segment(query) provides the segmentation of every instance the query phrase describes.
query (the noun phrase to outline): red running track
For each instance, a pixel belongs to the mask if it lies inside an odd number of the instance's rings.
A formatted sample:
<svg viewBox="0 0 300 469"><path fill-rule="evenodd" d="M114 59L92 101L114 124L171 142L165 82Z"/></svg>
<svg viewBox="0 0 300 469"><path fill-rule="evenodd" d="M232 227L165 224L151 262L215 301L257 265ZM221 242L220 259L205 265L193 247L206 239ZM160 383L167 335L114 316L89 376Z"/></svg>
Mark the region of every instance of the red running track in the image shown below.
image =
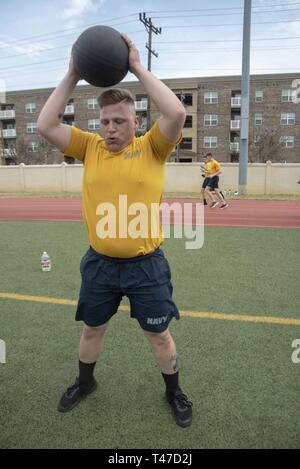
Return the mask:
<svg viewBox="0 0 300 469"><path fill-rule="evenodd" d="M222 210L218 208L212 209L205 207L205 226L252 227L287 228L300 229L300 201L242 200L229 200L230 207L226 209ZM2 198L0 201L0 221L82 221L81 202L81 198ZM196 204L201 200L193 199L166 199L165 202L171 203L175 202Z"/></svg>

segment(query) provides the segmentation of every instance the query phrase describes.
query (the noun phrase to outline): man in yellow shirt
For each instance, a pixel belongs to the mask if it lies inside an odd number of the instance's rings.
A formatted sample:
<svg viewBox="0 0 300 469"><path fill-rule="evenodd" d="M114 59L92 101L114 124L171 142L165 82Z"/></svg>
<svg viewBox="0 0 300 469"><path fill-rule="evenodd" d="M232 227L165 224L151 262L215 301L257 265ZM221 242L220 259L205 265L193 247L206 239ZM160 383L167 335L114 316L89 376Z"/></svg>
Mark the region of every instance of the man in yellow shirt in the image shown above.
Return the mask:
<svg viewBox="0 0 300 469"><path fill-rule="evenodd" d="M212 153L207 153L204 158L205 177L205 181L207 181L204 194L208 196L212 200L211 208L215 208L219 203L213 195L215 194L221 203L220 209L228 208L228 204L225 200L219 188L219 176L221 173L221 165L218 161L214 159Z"/></svg>
<svg viewBox="0 0 300 469"><path fill-rule="evenodd" d="M62 396L58 406L59 412L67 412L76 406L82 399L96 389L97 383L94 377L94 368L101 352L105 334L110 319L117 311L123 295L129 298L132 317L136 318L150 344L166 386L166 396L174 414L177 424L185 428L192 423L192 404L179 386L176 347L168 328L169 323L173 317L179 318L179 312L173 300L170 267L160 247L163 240L163 234L157 217L145 226L145 221L153 204L159 204L162 197L164 178L164 164L168 155L179 141L186 116L184 107L172 91L142 66L138 50L128 37L124 35L129 51L129 66L161 113L161 117L144 136L138 138L134 136L138 125L133 97L128 91L116 88L103 92L99 98L100 116L100 135L89 133L61 123L60 118L71 94L80 78L71 59L68 72L49 98L38 119L38 129L43 136L62 151L83 161L84 167L83 190L83 211L90 247L81 261L80 267L82 282L75 320L83 320L83 331L80 342L79 361L79 376L74 383ZM138 211L141 216L133 218ZM142 223L145 230L141 233Z"/></svg>

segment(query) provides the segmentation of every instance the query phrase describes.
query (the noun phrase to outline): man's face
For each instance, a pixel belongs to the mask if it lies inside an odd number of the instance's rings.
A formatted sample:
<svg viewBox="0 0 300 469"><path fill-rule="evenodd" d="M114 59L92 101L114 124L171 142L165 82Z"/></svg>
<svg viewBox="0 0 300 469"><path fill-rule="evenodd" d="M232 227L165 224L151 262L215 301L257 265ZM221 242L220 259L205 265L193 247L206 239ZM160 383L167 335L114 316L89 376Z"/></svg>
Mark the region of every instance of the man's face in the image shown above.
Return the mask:
<svg viewBox="0 0 300 469"><path fill-rule="evenodd" d="M100 110L100 134L104 139L107 147L110 151L115 152L121 151L123 149L132 141L135 135L135 131L138 125L138 119L135 113L134 107L125 103L119 103L117 104L107 105Z"/></svg>

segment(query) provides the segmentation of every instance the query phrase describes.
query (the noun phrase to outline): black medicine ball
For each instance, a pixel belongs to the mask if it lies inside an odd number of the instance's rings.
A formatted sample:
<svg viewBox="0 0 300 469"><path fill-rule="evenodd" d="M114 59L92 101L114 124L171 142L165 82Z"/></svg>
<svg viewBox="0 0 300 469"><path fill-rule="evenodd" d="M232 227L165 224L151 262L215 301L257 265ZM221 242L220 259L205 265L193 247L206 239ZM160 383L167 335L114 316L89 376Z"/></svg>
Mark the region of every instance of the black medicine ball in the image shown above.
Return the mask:
<svg viewBox="0 0 300 469"><path fill-rule="evenodd" d="M120 82L126 75L129 69L129 50L126 43L118 31L110 27L98 25L86 29L78 38L74 44L72 50L72 54L76 71L82 79L86 80L89 84L100 87L107 87L112 86Z"/></svg>

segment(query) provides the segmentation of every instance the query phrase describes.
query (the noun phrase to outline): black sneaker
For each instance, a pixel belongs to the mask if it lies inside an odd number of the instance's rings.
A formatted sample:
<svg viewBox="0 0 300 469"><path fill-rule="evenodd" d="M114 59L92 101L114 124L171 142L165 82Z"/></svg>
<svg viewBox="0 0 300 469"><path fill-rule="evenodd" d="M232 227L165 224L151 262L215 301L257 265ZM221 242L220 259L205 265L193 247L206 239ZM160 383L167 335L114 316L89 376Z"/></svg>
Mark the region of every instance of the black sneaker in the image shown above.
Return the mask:
<svg viewBox="0 0 300 469"><path fill-rule="evenodd" d="M184 394L180 388L179 388L172 392L166 391L166 397L170 405L171 405L176 422L179 426L184 427L191 425L192 421L192 402L188 400L187 396Z"/></svg>
<svg viewBox="0 0 300 469"><path fill-rule="evenodd" d="M89 389L84 391L80 390L79 385L79 380L77 376L75 383L70 387L67 390L62 396L58 405L57 410L60 412L66 412L71 410L78 405L82 398L83 398L95 391L97 387L97 382L95 379Z"/></svg>
<svg viewBox="0 0 300 469"><path fill-rule="evenodd" d="M219 202L218 201L214 201L210 206L210 208L215 208L218 204Z"/></svg>
<svg viewBox="0 0 300 469"><path fill-rule="evenodd" d="M224 209L229 207L230 206L226 203L225 203L221 205L220 208L220 209Z"/></svg>

